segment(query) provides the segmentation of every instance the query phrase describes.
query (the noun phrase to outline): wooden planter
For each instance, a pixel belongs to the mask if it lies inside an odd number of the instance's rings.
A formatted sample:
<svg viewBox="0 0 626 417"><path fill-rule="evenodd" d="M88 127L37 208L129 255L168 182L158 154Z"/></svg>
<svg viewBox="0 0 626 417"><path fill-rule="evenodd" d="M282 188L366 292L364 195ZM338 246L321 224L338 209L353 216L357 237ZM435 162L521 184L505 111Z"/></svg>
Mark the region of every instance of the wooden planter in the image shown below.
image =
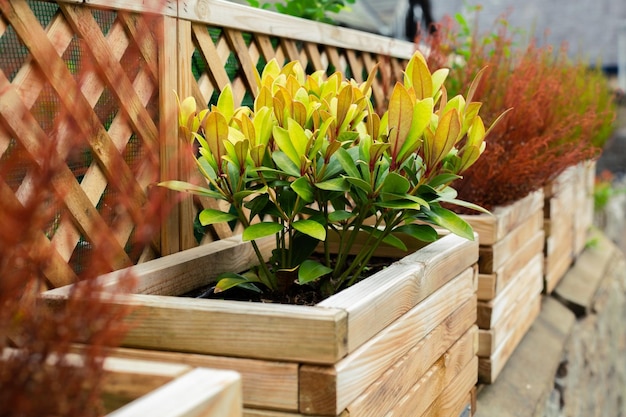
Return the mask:
<svg viewBox="0 0 626 417"><path fill-rule="evenodd" d="M544 232L543 231L543 191L537 191L510 205L496 208L491 215L481 215L463 216L479 235L480 249L478 284L478 313L477 322L479 329L479 381L485 383L493 383L538 314L542 289Z"/></svg>
<svg viewBox="0 0 626 417"><path fill-rule="evenodd" d="M550 294L570 267L573 261L583 250L587 242L588 231L593 222L593 191L595 176L595 162L587 161L567 169L548 185L544 189L545 198L544 211L544 227L546 232L544 278L544 288L546 293Z"/></svg>
<svg viewBox="0 0 626 417"><path fill-rule="evenodd" d="M107 358L104 364L106 374L104 387L106 404L113 409L106 417L133 417L140 416L163 417L238 417L242 416L242 407L241 378L236 372L192 367L185 365L119 358Z"/></svg>
<svg viewBox="0 0 626 417"><path fill-rule="evenodd" d="M236 238L227 239L151 261L131 268L139 283L135 294L117 297L111 302L135 306L130 318L134 325L123 346L141 349L121 349L128 357L158 359L220 369L234 369L242 375L245 416L290 416L307 415L330 416L381 416L388 412L398 416L438 415L441 410L459 414L468 407L477 377L476 340L476 284L475 264L478 258L478 244L450 234L405 257L378 273L314 306L298 306L173 297L209 282L224 270L246 270L254 261L251 247ZM65 299L70 286L49 291L43 295L52 304ZM100 277L104 282L113 284L124 270ZM263 250L268 251L272 248L262 244Z"/></svg>
<svg viewBox="0 0 626 417"><path fill-rule="evenodd" d="M102 398L108 417L135 417L139 416L162 417L242 417L242 398L241 377L236 372L203 368L196 368L186 365L107 356L103 363ZM75 353L69 353L62 358L65 366L84 366L81 357ZM13 351L10 347L0 351L0 367Z"/></svg>

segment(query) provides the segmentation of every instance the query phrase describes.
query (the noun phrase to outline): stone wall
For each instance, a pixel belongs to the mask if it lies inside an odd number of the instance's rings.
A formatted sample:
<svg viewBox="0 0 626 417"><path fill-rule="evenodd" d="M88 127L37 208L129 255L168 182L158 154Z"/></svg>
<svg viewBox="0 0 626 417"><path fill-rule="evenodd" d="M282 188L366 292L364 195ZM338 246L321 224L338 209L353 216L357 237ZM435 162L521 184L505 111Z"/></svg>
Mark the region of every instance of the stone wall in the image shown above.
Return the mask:
<svg viewBox="0 0 626 417"><path fill-rule="evenodd" d="M476 416L483 417L523 416L528 417L626 417L626 262L623 252L605 235L598 232L590 239L590 244L575 262L552 295L543 298L542 312L494 384L478 387Z"/></svg>

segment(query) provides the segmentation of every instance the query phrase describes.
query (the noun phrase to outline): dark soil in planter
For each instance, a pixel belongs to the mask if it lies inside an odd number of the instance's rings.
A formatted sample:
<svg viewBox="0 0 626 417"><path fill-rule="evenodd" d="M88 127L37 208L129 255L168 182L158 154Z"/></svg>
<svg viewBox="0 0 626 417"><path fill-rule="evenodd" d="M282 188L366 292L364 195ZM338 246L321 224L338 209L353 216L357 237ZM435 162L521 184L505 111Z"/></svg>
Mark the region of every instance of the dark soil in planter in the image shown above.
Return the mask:
<svg viewBox="0 0 626 417"><path fill-rule="evenodd" d="M308 305L312 306L322 301L326 298L322 293L318 285L312 284L299 285L295 282L284 292L271 292L257 293L241 288L235 287L223 292L215 292L215 283L208 284L181 295L183 297L195 298L216 299L283 304L304 305ZM362 275L357 282L370 276L383 269L395 260L383 257L372 257L369 263L369 267L364 270Z"/></svg>

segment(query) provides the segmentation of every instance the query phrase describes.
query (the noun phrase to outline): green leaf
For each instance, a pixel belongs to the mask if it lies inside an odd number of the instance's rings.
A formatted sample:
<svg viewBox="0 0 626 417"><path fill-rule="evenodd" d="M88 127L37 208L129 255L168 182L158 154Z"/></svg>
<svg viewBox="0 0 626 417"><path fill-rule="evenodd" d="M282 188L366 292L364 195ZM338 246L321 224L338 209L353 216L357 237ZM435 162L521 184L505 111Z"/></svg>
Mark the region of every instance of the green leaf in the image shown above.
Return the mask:
<svg viewBox="0 0 626 417"><path fill-rule="evenodd" d="M306 220L299 220L290 224L295 230L319 240L324 241L326 237L326 230L325 226L313 220L304 219Z"/></svg>
<svg viewBox="0 0 626 417"><path fill-rule="evenodd" d="M356 187L360 189L369 194L373 191L371 186L369 182L362 180L364 179L348 176L343 178L347 179L346 180Z"/></svg>
<svg viewBox="0 0 626 417"><path fill-rule="evenodd" d="M250 210L250 219L254 218L257 215L263 212L269 201L269 194L261 194L250 200L243 205Z"/></svg>
<svg viewBox="0 0 626 417"><path fill-rule="evenodd" d="M353 158L349 151L341 147L336 153L338 160L348 176L355 177L359 177L360 175L355 162L355 158ZM358 152L358 148L350 148L356 150L352 152Z"/></svg>
<svg viewBox="0 0 626 417"><path fill-rule="evenodd" d="M274 126L273 131L273 136L275 141L279 148L298 169L298 175L299 177L300 155L293 144L289 131L279 126Z"/></svg>
<svg viewBox="0 0 626 417"><path fill-rule="evenodd" d="M272 158L278 167L285 173L292 176L300 177L301 173L298 167L300 162L298 160L298 164L294 164L292 160L283 152L279 151L272 152Z"/></svg>
<svg viewBox="0 0 626 417"><path fill-rule="evenodd" d="M441 199L441 201L463 207L487 214L491 214L488 210L476 204L462 200L453 198L449 199Z"/></svg>
<svg viewBox="0 0 626 417"><path fill-rule="evenodd" d="M252 291L259 293L263 292L252 282L259 282L257 281L253 281L246 277L245 276L233 273L225 273L221 274L215 287L215 293L223 292L234 287L240 287Z"/></svg>
<svg viewBox="0 0 626 417"><path fill-rule="evenodd" d="M329 221L334 222L341 222L349 219L355 216L354 214L345 210L335 210L337 211L330 212L328 216Z"/></svg>
<svg viewBox="0 0 626 417"><path fill-rule="evenodd" d="M449 173L445 173L436 176L427 184L434 189L435 188L441 185L447 184L450 183L455 180L461 178L461 176L454 174Z"/></svg>
<svg viewBox="0 0 626 417"><path fill-rule="evenodd" d="M237 216L230 213L223 212L219 210L211 209L203 209L199 214L199 220L202 225L205 226L217 223L232 221L237 219Z"/></svg>
<svg viewBox="0 0 626 417"><path fill-rule="evenodd" d="M204 187L198 186L190 183L174 180L158 183L158 186L181 192L186 192L197 195L219 199L225 200L225 197L219 193Z"/></svg>
<svg viewBox="0 0 626 417"><path fill-rule="evenodd" d="M268 236L274 235L278 233L285 228L279 223L271 222L262 222L255 224L251 225L245 228L242 237L242 241L247 241L259 239Z"/></svg>
<svg viewBox="0 0 626 417"><path fill-rule="evenodd" d="M447 209L433 205L431 205L430 210L424 210L424 213L431 222L444 228L457 235L473 241L474 239L473 229L467 222L453 212Z"/></svg>
<svg viewBox="0 0 626 417"><path fill-rule="evenodd" d="M390 172L386 177L383 184L382 192L396 194L403 194L407 193L410 187L410 183L406 178L395 172Z"/></svg>
<svg viewBox="0 0 626 417"><path fill-rule="evenodd" d="M298 272L298 284L304 284L316 280L319 278L332 272L332 269L325 266L315 261L311 260L305 260L300 266Z"/></svg>
<svg viewBox="0 0 626 417"><path fill-rule="evenodd" d="M308 203L314 202L314 195L313 190L311 185L308 181L306 177L300 177L293 182L290 186L298 195L303 200Z"/></svg>
<svg viewBox="0 0 626 417"><path fill-rule="evenodd" d="M430 225L416 224L408 224L400 226L393 230L396 232L403 233L423 242L432 242L438 239L438 234L434 228Z"/></svg>
<svg viewBox="0 0 626 417"><path fill-rule="evenodd" d="M343 192L349 190L349 183L343 178L334 178L329 180L317 183L315 183L315 187L323 190L330 191L336 191Z"/></svg>

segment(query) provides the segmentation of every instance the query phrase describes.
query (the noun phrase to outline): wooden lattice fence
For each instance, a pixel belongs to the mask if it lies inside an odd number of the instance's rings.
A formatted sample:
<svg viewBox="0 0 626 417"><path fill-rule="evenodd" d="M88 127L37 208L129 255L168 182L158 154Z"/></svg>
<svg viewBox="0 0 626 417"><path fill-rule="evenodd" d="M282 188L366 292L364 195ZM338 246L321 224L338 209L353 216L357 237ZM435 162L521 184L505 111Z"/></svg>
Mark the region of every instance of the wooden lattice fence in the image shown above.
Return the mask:
<svg viewBox="0 0 626 417"><path fill-rule="evenodd" d="M50 286L60 286L76 280L86 256L101 247L110 270L198 245L202 241L227 237L234 233L225 225L210 229L202 239L193 223L199 209L214 202L185 199L171 192L159 202L168 212L150 243L137 252L131 244L146 218L146 212L155 212L151 185L161 180L183 178L189 171L188 163L178 155L185 149L178 139L176 91L181 97L193 95L200 104L211 105L225 84L232 84L237 104L252 104L256 91L254 71L275 57L280 63L298 59L308 71L340 72L361 82L379 62L378 78L373 87L373 101L383 109L389 88L400 77L403 64L415 49L413 44L280 15L216 0L179 1L91 0L87 2L0 0L0 204L20 205L26 200L38 164L44 164L50 143L54 143L54 157L65 162L51 182L63 199L53 223L36 238L39 246L50 250L51 258L43 272Z"/></svg>

